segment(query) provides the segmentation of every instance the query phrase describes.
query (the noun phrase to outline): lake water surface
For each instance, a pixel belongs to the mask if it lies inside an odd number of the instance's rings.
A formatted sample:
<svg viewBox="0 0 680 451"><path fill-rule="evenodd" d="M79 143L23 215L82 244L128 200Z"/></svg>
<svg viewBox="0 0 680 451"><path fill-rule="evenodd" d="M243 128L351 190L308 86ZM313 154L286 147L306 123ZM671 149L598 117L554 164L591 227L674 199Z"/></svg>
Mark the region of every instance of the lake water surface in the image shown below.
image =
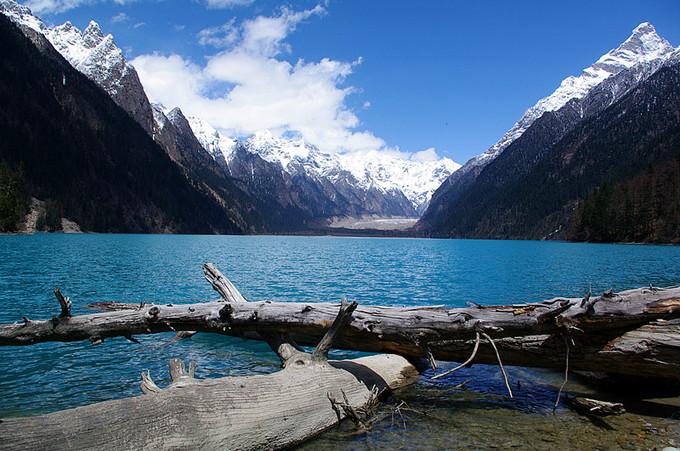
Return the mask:
<svg viewBox="0 0 680 451"><path fill-rule="evenodd" d="M555 242L251 236L41 234L30 236L0 236L0 323L19 321L23 315L31 319L48 319L61 311L52 291L55 286L72 299L74 314L92 313L83 306L96 301L187 303L216 299L217 295L203 278L202 263L213 262L248 299L303 302L355 300L361 304L464 306L466 301L487 304L530 302L561 296L575 297L609 290L617 291L649 285L666 286L680 283L680 247L579 244ZM393 401L382 406L373 430L358 435L348 423L325 433L304 448L379 449L526 447L551 449L567 447L608 449L680 446L680 405L674 400L641 404L634 412L598 423L582 418L562 406L552 412L562 375L551 371L509 368L511 383L521 382L514 399L508 398L497 366L475 365L433 382L430 371L426 371L415 386L396 393ZM139 336L140 346L123 339L110 339L95 347L86 342L0 348L0 358L5 368L0 372L0 417L40 414L99 401L138 395L141 370L148 370L161 388L170 382L166 363L173 357L197 361L197 378L269 373L278 369L278 359L265 344L203 333L179 342L169 342L173 334ZM572 381L566 389L575 393L590 390ZM336 352L333 357L354 356L349 352ZM441 362L444 370L454 364Z"/></svg>

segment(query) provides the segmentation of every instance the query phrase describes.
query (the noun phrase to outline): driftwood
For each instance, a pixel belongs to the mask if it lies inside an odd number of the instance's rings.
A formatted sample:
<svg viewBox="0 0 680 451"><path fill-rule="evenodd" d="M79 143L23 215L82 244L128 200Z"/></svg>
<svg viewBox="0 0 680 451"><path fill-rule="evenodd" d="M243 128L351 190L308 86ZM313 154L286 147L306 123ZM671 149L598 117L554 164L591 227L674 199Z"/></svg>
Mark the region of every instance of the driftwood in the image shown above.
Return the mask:
<svg viewBox="0 0 680 451"><path fill-rule="evenodd" d="M569 399L569 404L577 411L585 415L602 417L621 414L626 412L623 404L619 403L609 402L583 397L576 397Z"/></svg>
<svg viewBox="0 0 680 451"><path fill-rule="evenodd" d="M660 288L650 287L583 298L559 298L536 303L502 306L478 306L462 308L357 306L336 341L334 347L361 351L394 353L409 357L463 362L468 359L480 336L485 336L485 343L478 344L474 363L497 363L498 357L491 344L496 346L503 362L510 365L564 369L569 347L569 369L574 370L680 378L680 324L666 321L680 316L680 287ZM243 336L256 332L281 354L297 350L290 334L303 344L317 343L337 313L338 304L312 303L247 302L226 278L210 264L205 264L206 277L223 298L219 301L191 304L141 306L136 309L32 321L25 317L23 322L0 326L0 345L24 345L47 341L73 341L90 339L94 344L110 337L173 331L198 331Z"/></svg>
<svg viewBox="0 0 680 451"><path fill-rule="evenodd" d="M31 320L24 316L22 322L0 326L0 345L25 345L49 341L90 340L95 345L110 337L122 336L134 341L133 335L172 331L188 333L207 332L264 339L279 356L284 369L272 375L197 381L193 378L194 366L187 369L178 361L171 362L172 385L161 391L146 373L143 377L143 396L100 403L36 417L0 420L0 446L22 448L71 447L156 448L198 447L209 448L276 448L297 444L347 416L359 418L358 412L374 402L377 392L412 382L416 370L401 357L386 355L334 363L326 361L330 346L361 351L396 353L406 357L427 358L434 368L438 360L508 364L574 370L680 378L680 324L670 321L680 316L680 288L645 288L584 298L559 298L536 303L502 306L473 306L464 308L360 306L344 301L339 305L327 303L248 302L212 264L204 265L205 276L222 298L218 301L191 304L139 305L116 305L113 311L73 317L68 300L55 290L63 312L49 320ZM297 343L318 345L312 353L305 353Z"/></svg>
<svg viewBox="0 0 680 451"><path fill-rule="evenodd" d="M188 369L178 358L170 362L171 385L162 391L153 381L148 373L142 373L142 396L103 402L34 417L0 420L0 448L5 449L164 449L169 448L230 449L273 449L287 447L303 442L348 416L359 420L362 410L374 404L379 396L392 389L399 388L414 382L419 372L403 357L384 354L343 361L328 361L328 352L343 326L348 322L356 304L343 301L339 312L312 353L305 353L284 334L268 333L268 342L281 358L283 370L270 375L198 380L194 379L195 363L191 362ZM158 308L153 306L146 309L146 314L153 315ZM55 290L62 307L68 302ZM89 337L93 343L101 343L101 336ZM33 322L25 319L24 323L28 328ZM55 324L59 323L59 318L52 318Z"/></svg>
<svg viewBox="0 0 680 451"><path fill-rule="evenodd" d="M170 362L177 367L171 372L173 383L162 391L145 375L144 388L147 394L135 397L103 402L35 417L4 419L0 422L0 448L5 449L208 449L273 449L291 446L306 440L338 422L350 412L359 410L384 391L412 383L417 372L406 360L399 356L378 355L353 360L305 366L292 366L270 375L197 380L176 361Z"/></svg>

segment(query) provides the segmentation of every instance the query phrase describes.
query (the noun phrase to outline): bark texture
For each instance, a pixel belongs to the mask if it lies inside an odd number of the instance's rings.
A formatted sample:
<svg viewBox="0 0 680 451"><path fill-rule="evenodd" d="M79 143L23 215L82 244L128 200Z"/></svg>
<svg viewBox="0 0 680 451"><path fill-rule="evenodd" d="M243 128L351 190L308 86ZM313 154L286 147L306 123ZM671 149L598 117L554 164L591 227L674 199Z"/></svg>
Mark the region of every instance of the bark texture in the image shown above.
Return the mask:
<svg viewBox="0 0 680 451"><path fill-rule="evenodd" d="M649 287L585 298L558 298L537 303L501 306L478 306L463 308L357 306L346 318L347 323L338 333L333 347L365 351L394 353L409 357L462 361L468 358L480 333L494 340L505 364L563 369L565 365L566 345L570 346L570 369L577 370L680 378L680 324L662 321L680 317L680 287L660 288ZM34 321L24 318L23 322L0 326L0 345L24 345L47 341L72 341L90 339L94 344L110 337L172 331L200 331L242 336L256 332L281 356L284 364L291 354L299 351L289 334L304 344L316 343L336 317L339 305L327 303L298 303L248 302L212 265L206 264L206 276L223 298L219 301L191 304L139 306L134 309ZM490 344L481 343L473 362L494 363L497 357Z"/></svg>
<svg viewBox="0 0 680 451"><path fill-rule="evenodd" d="M0 421L0 448L5 449L176 449L276 449L295 445L334 425L347 415L345 409L360 409L381 393L413 382L418 372L404 358L393 355L378 355L348 361L322 362L301 366L291 365L275 374L202 380L194 379L191 367L187 370L176 359L171 362L172 384L163 390L145 380L147 394L135 397L98 403L34 417L5 419Z"/></svg>

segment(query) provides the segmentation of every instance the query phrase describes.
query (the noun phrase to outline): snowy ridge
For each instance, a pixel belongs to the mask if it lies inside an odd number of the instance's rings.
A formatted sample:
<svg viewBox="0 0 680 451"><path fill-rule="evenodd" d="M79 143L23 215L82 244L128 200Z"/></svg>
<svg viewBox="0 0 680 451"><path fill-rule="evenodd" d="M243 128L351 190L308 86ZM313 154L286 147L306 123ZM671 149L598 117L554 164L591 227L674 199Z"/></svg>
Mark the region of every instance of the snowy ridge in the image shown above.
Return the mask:
<svg viewBox="0 0 680 451"><path fill-rule="evenodd" d="M451 173L458 169L460 165L447 158L425 162L406 160L397 155L383 151L372 151L365 153L341 154L324 154L301 138L289 140L275 138L267 131L257 133L245 141L246 147L266 160L279 163L283 169L292 174L302 169L309 175L328 178L333 184L343 179L343 171L351 174L361 189L366 190L376 188L384 193L393 193L400 190L419 212L423 212L432 194Z"/></svg>
<svg viewBox="0 0 680 451"><path fill-rule="evenodd" d="M418 161L405 159L396 152L392 153L375 151L360 155L325 154L301 139L279 139L264 131L254 135L241 143L245 149L269 162L280 165L281 170L293 175L301 173L318 180L326 179L333 184L351 184L364 191L375 189L383 193L402 193L412 203L415 210L422 214L434 190L460 166L447 158L434 161ZM56 49L78 70L106 90L112 98L135 118L155 140L159 137L169 123L173 123L173 112L180 114L179 110L166 110L162 105L150 105L139 82L135 69L125 60L122 50L116 46L111 35L104 35L98 24L92 20L83 32L69 22L50 29L26 7L11 0L0 0L0 10L16 23L44 35ZM221 165L228 164L239 141L223 136L208 124L198 118L187 118L194 134L204 149Z"/></svg>
<svg viewBox="0 0 680 451"><path fill-rule="evenodd" d="M366 184L372 183L384 190L389 191L401 190L420 215L424 212L434 192L453 172L459 169L461 165L447 158L430 161L416 161L404 159L386 152L371 151L365 154L347 155L341 155L341 161L344 168L349 171L359 180Z"/></svg>
<svg viewBox="0 0 680 451"><path fill-rule="evenodd" d="M21 5L12 0L0 0L0 11L16 24L21 27L25 27L44 35L48 32L48 29L40 19L34 15L28 7Z"/></svg>
<svg viewBox="0 0 680 451"><path fill-rule="evenodd" d="M382 151L373 151L362 154L326 154L306 142L302 138L288 139L275 137L268 131L261 131L242 142L244 148L250 152L258 155L265 160L280 166L282 170L291 175L302 173L317 179L326 178L334 184L348 180L355 180L356 186L365 191L373 188L385 193L393 193L401 191L419 213L424 211L433 193L460 165L447 158L430 161L418 161L406 160L398 155ZM196 117L188 119L193 131L199 141L215 159L218 150L228 162L238 141L223 137L220 133L203 121Z"/></svg>
<svg viewBox="0 0 680 451"><path fill-rule="evenodd" d="M160 104L152 104L153 115L155 126L155 132L161 132L165 127L168 122L168 119L165 113L165 108ZM155 141L155 136L153 136L153 137Z"/></svg>
<svg viewBox="0 0 680 451"><path fill-rule="evenodd" d="M197 117L189 116L187 119L195 136L203 147L216 161L220 155L227 161L230 161L232 153L238 141L230 138L225 137L221 134L205 121Z"/></svg>
<svg viewBox="0 0 680 451"><path fill-rule="evenodd" d="M68 21L62 25L49 30L46 36L55 48L79 71L87 76L105 89L112 97L117 94L122 79L130 68L123 55L122 50L115 45L113 37L109 34L105 36L96 22L92 21L82 33Z"/></svg>
<svg viewBox="0 0 680 451"><path fill-rule="evenodd" d="M551 95L540 100L533 106L527 110L508 132L495 144L482 154L472 158L463 166L462 171L466 172L474 167L487 164L494 159L506 148L526 131L536 119L546 112L558 110L567 104L572 99L579 100L586 96L590 91L608 78L626 69L630 69L637 65L659 67L676 49L666 40L658 36L654 27L649 22L644 22L634 29L632 35L617 48L611 50L600 58L594 64L587 68L578 76L571 76L562 81L559 87ZM639 70L647 76L651 75L651 71Z"/></svg>
<svg viewBox="0 0 680 451"><path fill-rule="evenodd" d="M45 26L39 18L33 15L30 9L11 0L0 0L0 11L19 26L31 29L45 36L60 54L76 69L100 85L112 96L116 95L121 80L129 70L134 70L127 63L121 50L115 44L113 38L110 34L105 36L96 22L92 21L82 33L69 22L51 29Z"/></svg>

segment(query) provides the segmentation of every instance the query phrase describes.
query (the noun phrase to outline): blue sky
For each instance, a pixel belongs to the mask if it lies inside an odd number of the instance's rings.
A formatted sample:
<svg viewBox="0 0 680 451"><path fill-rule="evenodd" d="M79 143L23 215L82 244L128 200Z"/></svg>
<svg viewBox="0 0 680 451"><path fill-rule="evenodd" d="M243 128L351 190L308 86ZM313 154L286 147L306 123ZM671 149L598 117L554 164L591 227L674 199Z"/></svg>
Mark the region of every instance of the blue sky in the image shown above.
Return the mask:
<svg viewBox="0 0 680 451"><path fill-rule="evenodd" d="M639 23L649 20L674 47L680 45L680 1L458 1L344 0L283 2L239 0L148 1L142 0L35 0L24 2L51 27L69 20L83 31L90 20L98 21L105 34L109 32L137 68L152 100L161 102L167 107L180 106L186 113L200 116L227 134L245 136L259 128L269 128L280 134L301 134L324 150L349 151L379 148L411 154L429 149L460 163L482 152L499 139L530 106L556 89L565 77L576 74L625 40Z"/></svg>

